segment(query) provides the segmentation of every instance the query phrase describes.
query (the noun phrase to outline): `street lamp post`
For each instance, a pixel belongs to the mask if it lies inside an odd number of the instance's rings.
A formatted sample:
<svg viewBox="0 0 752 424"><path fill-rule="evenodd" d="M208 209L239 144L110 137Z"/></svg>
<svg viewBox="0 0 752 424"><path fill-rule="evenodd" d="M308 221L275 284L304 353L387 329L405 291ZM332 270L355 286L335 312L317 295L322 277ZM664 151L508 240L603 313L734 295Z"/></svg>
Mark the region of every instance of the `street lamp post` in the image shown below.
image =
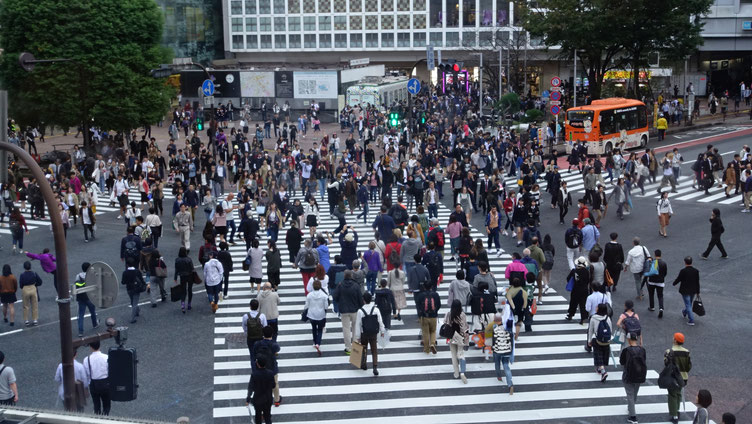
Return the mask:
<svg viewBox="0 0 752 424"><path fill-rule="evenodd" d="M477 53L471 53L474 55L479 55L480 59L479 70L479 92L480 96L479 107L479 112L482 117L483 113L483 55L482 51Z"/></svg>

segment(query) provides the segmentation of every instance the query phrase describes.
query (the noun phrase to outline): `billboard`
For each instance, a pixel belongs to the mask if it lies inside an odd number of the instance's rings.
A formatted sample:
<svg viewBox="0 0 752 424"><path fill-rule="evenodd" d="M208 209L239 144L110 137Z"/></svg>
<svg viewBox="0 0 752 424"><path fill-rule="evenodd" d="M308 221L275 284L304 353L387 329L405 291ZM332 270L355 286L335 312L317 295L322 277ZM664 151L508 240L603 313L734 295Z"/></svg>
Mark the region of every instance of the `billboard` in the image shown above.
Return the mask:
<svg viewBox="0 0 752 424"><path fill-rule="evenodd" d="M294 97L297 99L337 99L338 95L338 78L337 71L296 71L293 75Z"/></svg>
<svg viewBox="0 0 752 424"><path fill-rule="evenodd" d="M239 72L235 71L224 71L212 70L208 72L214 78L214 82L218 92L214 97L227 98L240 97L241 92ZM180 74L181 94L185 97L193 98L197 97L197 92L206 78L206 74L202 71L197 71L192 70L188 71L182 71Z"/></svg>
<svg viewBox="0 0 752 424"><path fill-rule="evenodd" d="M293 75L293 71L276 71L275 74L275 92L277 98L294 98Z"/></svg>
<svg viewBox="0 0 752 424"><path fill-rule="evenodd" d="M274 72L240 72L241 97L261 97L266 98L275 97L275 77Z"/></svg>

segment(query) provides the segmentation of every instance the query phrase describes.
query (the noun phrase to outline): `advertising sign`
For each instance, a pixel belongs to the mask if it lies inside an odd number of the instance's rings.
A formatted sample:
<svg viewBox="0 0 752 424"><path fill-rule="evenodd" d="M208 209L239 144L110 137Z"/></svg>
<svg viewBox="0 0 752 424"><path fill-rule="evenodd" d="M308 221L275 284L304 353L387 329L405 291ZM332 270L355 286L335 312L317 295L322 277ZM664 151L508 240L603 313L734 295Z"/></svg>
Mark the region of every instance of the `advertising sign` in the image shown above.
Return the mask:
<svg viewBox="0 0 752 424"><path fill-rule="evenodd" d="M266 98L275 96L275 76L274 72L240 72L241 92L241 97L262 97Z"/></svg>
<svg viewBox="0 0 752 424"><path fill-rule="evenodd" d="M336 99L338 96L338 78L337 71L295 71L293 74L294 98L298 99Z"/></svg>
<svg viewBox="0 0 752 424"><path fill-rule="evenodd" d="M294 98L293 85L293 71L276 71L275 74L275 92L277 98Z"/></svg>

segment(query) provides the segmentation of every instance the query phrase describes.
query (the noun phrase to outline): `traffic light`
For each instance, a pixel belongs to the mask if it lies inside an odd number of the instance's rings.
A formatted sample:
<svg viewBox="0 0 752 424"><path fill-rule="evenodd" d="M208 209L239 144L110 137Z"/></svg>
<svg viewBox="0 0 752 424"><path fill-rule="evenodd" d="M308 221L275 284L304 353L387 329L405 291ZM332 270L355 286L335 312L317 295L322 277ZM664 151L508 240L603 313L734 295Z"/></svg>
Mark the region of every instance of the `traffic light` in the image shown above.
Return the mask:
<svg viewBox="0 0 752 424"><path fill-rule="evenodd" d="M459 62L455 60L449 59L444 62L440 63L438 69L445 73L453 73L455 74L460 72L463 68L463 62Z"/></svg>
<svg viewBox="0 0 752 424"><path fill-rule="evenodd" d="M203 118L199 117L197 117L196 120L197 130L200 131L204 129L204 127Z"/></svg>
<svg viewBox="0 0 752 424"><path fill-rule="evenodd" d="M396 111L391 111L389 117L389 123L391 127L397 127L399 124L399 113L395 112Z"/></svg>
<svg viewBox="0 0 752 424"><path fill-rule="evenodd" d="M422 112L421 115L421 124L425 124L426 122L426 116L425 112Z"/></svg>

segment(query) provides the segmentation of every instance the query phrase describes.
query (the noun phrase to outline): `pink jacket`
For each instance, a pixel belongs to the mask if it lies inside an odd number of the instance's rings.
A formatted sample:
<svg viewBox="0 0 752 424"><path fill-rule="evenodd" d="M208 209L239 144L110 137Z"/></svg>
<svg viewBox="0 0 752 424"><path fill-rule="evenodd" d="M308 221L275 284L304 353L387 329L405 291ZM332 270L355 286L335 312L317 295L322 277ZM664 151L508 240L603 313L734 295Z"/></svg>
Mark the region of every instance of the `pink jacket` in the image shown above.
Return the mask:
<svg viewBox="0 0 752 424"><path fill-rule="evenodd" d="M505 271L505 278L509 279L510 277L510 273L513 272L522 272L524 276L525 275L526 275L528 271L525 265L520 262L520 260L515 259L512 263L508 264Z"/></svg>
<svg viewBox="0 0 752 424"><path fill-rule="evenodd" d="M52 273L56 271L55 256L49 253L44 254L39 254L25 253L29 258L39 260L43 270L48 273Z"/></svg>
<svg viewBox="0 0 752 424"><path fill-rule="evenodd" d="M77 176L74 176L74 177L70 179L70 185L76 195L80 194L82 187L82 186L81 182Z"/></svg>

